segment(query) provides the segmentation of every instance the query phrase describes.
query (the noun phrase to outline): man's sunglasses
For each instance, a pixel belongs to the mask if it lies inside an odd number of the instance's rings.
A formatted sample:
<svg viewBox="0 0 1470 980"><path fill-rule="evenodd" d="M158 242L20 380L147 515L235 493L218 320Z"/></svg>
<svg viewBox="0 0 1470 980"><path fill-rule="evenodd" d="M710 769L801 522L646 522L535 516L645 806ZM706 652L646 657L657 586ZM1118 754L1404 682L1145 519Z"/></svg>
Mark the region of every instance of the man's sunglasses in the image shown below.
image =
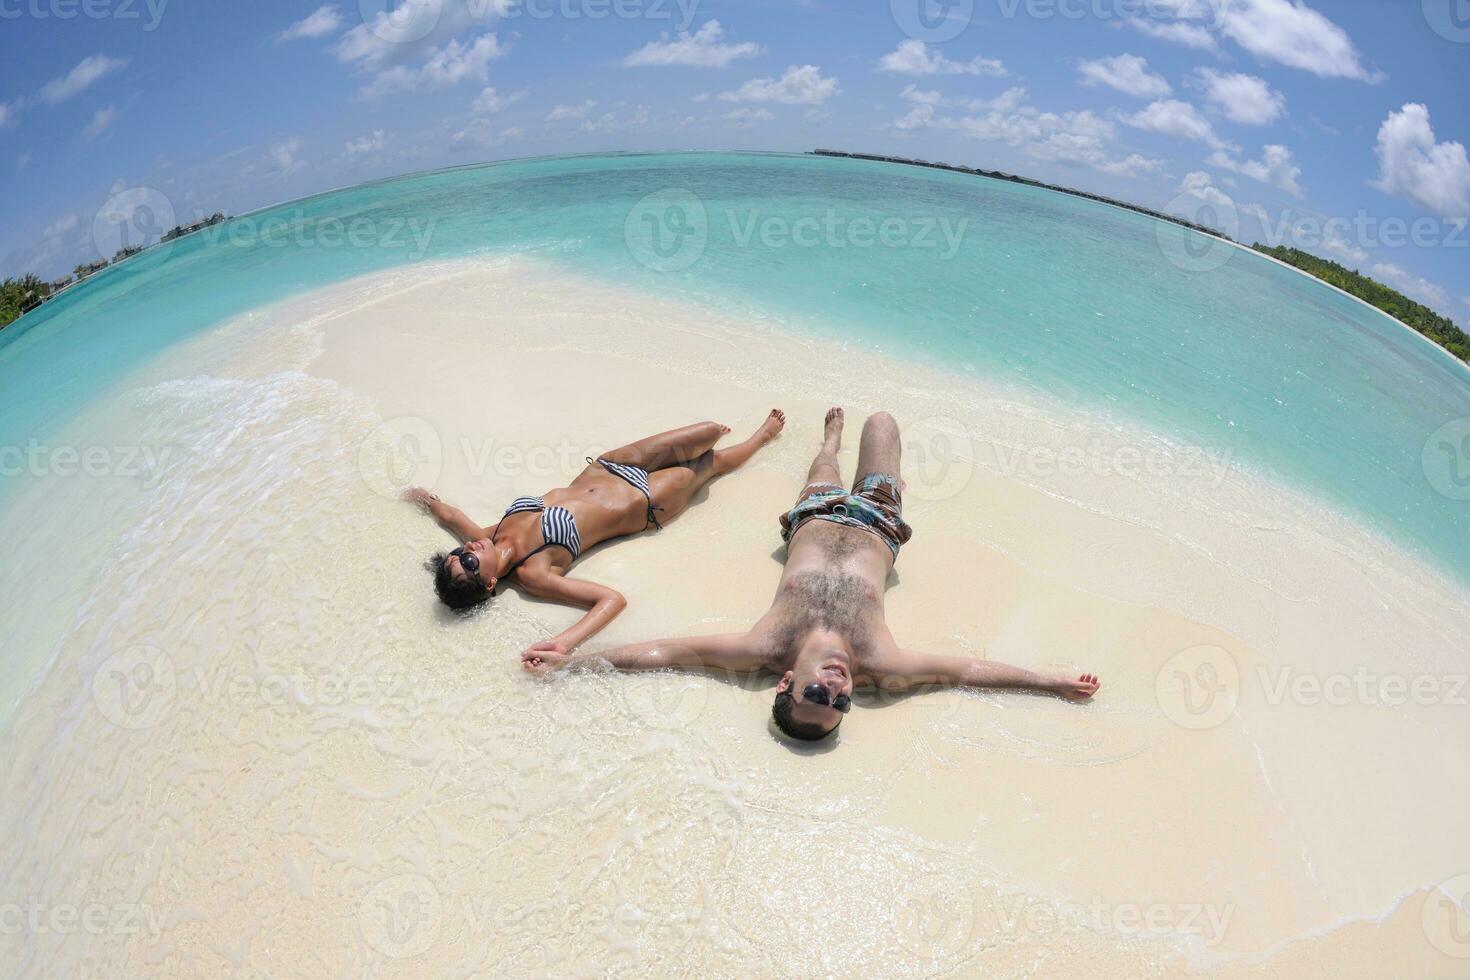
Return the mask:
<svg viewBox="0 0 1470 980"><path fill-rule="evenodd" d="M834 698L830 698L828 690L820 684L813 683L806 686L802 691L804 701L824 706L829 706L842 713L849 713L851 706L851 698L846 694L839 694Z"/></svg>

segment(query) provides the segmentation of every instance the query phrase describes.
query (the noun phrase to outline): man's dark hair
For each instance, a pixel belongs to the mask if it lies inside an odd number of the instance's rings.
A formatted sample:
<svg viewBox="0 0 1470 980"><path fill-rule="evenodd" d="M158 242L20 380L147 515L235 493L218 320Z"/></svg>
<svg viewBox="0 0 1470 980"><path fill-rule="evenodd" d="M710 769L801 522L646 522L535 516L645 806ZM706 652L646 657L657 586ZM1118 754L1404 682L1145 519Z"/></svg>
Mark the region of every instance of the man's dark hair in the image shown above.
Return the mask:
<svg viewBox="0 0 1470 980"><path fill-rule="evenodd" d="M805 741L820 741L840 727L841 721L830 729L825 729L818 723L797 721L792 714L795 703L794 694L789 690L776 693L772 711L774 720L783 733L790 737Z"/></svg>
<svg viewBox="0 0 1470 980"><path fill-rule="evenodd" d="M426 563L426 567L433 572L435 589L440 600L451 609L462 612L474 608L489 599L492 593L475 578L466 574L457 578L453 576L448 565L449 554L441 552L432 556Z"/></svg>

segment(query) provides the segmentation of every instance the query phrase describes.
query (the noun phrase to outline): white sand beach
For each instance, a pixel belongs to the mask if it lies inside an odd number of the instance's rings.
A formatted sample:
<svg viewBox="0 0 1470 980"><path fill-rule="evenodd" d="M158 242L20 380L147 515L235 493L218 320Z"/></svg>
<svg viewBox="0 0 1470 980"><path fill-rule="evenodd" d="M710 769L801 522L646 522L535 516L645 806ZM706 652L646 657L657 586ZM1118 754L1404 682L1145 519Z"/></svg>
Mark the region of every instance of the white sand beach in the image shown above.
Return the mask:
<svg viewBox="0 0 1470 980"><path fill-rule="evenodd" d="M1469 711L1470 598L1355 525L1225 459L948 371L574 277L549 263L518 258L407 267L306 295L229 324L149 367L117 410L176 450L116 554L111 587L78 597L86 616L56 643L54 668L11 719L5 814L0 847L11 892L46 908L131 908L138 930L0 932L0 958L64 975L417 977L478 975L1271 976L1464 975L1470 923L1429 889L1470 870ZM421 561L449 539L395 493L405 482L428 485L487 523L515 496L559 485L601 450L687 422L716 418L742 437L775 405L788 413L786 433L664 530L592 550L572 572L620 589L631 606L592 646L745 625L766 608L782 567L777 517L796 495L830 404L846 407L850 468L862 417L885 408L905 427L906 516L915 530L890 583L888 621L906 647L1099 673L1104 687L1087 706L1016 694L945 692L888 702L860 698L833 745L797 751L770 734L770 684L662 674L526 677L515 656L577 615L509 591L465 620L439 609Z"/></svg>

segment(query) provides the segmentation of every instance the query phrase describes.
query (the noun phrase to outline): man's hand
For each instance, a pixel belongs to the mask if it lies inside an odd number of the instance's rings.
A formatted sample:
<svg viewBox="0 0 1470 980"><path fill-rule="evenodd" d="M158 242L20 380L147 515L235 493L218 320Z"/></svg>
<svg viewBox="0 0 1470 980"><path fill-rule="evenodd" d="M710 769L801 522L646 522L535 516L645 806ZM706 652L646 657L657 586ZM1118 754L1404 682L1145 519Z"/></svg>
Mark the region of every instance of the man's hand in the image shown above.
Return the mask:
<svg viewBox="0 0 1470 980"><path fill-rule="evenodd" d="M526 671L539 675L544 675L565 666L571 658L564 643L556 640L544 640L533 645L521 654L522 666Z"/></svg>

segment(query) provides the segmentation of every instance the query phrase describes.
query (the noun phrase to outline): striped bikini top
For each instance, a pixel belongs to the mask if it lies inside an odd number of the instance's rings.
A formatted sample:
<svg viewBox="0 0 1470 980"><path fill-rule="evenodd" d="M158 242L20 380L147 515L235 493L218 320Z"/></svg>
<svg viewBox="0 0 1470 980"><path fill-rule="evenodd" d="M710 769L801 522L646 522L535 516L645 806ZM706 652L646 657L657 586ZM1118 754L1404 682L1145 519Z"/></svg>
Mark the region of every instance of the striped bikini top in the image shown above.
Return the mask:
<svg viewBox="0 0 1470 980"><path fill-rule="evenodd" d="M573 559L580 557L581 543L574 516L565 508L557 506L546 507L542 497L523 496L515 499L503 514L502 520L507 516L520 513L541 512L541 527L544 543L512 566L511 572L540 551L553 546L559 546L569 551Z"/></svg>

